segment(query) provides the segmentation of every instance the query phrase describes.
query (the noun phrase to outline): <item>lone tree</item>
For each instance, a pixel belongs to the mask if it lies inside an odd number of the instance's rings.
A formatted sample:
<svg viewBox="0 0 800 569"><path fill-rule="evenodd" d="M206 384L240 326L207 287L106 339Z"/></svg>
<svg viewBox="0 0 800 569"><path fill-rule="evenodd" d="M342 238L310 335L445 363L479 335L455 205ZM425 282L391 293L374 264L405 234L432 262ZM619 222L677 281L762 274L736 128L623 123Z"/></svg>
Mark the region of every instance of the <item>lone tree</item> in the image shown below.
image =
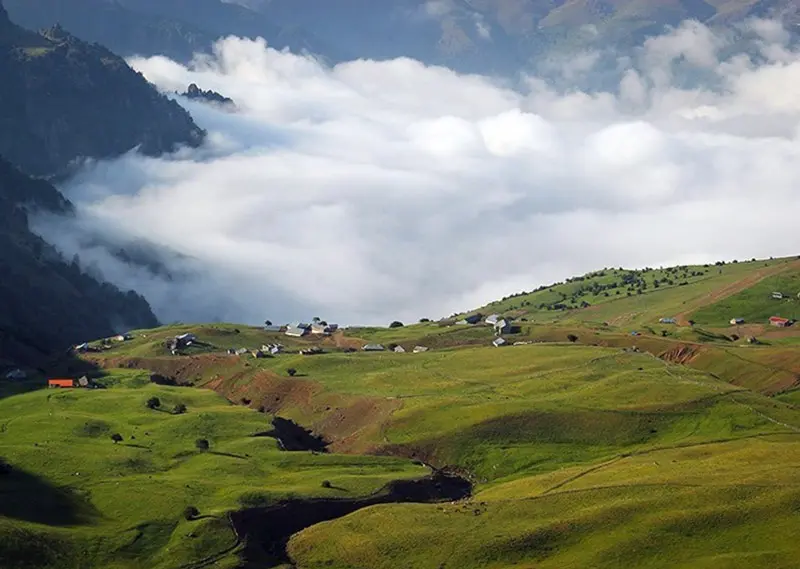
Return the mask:
<svg viewBox="0 0 800 569"><path fill-rule="evenodd" d="M186 413L187 409L186 405L182 403L177 403L173 409L173 414L182 414Z"/></svg>
<svg viewBox="0 0 800 569"><path fill-rule="evenodd" d="M197 439L195 445L198 450L205 451L209 450L210 446L209 440L205 439Z"/></svg>
<svg viewBox="0 0 800 569"><path fill-rule="evenodd" d="M161 403L158 397L152 397L148 399L146 403L146 407L150 409L155 409L160 407Z"/></svg>
<svg viewBox="0 0 800 569"><path fill-rule="evenodd" d="M322 487L328 489L332 488L332 485L330 481L326 480L323 480L321 484Z"/></svg>
<svg viewBox="0 0 800 569"><path fill-rule="evenodd" d="M396 328L403 327L404 325L402 322L398 321L394 321L388 326L391 328Z"/></svg>
<svg viewBox="0 0 800 569"><path fill-rule="evenodd" d="M195 519L200 513L198 509L194 506L190 505L184 509L183 514L184 518L188 521Z"/></svg>
<svg viewBox="0 0 800 569"><path fill-rule="evenodd" d="M118 433L115 433L111 435L111 437L112 441L116 444L123 441L123 439L122 435Z"/></svg>
<svg viewBox="0 0 800 569"><path fill-rule="evenodd" d="M293 377L296 375L297 371L295 368L288 368L286 371L289 376Z"/></svg>
<svg viewBox="0 0 800 569"><path fill-rule="evenodd" d="M578 338L579 337L574 334L568 334L567 338L570 342L574 343L577 342Z"/></svg>

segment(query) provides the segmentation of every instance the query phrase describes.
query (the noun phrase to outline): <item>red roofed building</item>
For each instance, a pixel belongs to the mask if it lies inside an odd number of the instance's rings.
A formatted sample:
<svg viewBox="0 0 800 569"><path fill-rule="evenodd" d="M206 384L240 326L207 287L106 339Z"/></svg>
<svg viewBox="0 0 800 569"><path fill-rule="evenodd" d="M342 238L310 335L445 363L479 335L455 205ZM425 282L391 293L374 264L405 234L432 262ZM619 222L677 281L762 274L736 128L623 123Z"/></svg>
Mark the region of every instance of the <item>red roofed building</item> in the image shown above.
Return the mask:
<svg viewBox="0 0 800 569"><path fill-rule="evenodd" d="M48 387L53 388L74 388L74 380L70 379L49 379L48 382Z"/></svg>
<svg viewBox="0 0 800 569"><path fill-rule="evenodd" d="M790 323L790 319L774 316L769 319L770 325L778 327L787 327Z"/></svg>

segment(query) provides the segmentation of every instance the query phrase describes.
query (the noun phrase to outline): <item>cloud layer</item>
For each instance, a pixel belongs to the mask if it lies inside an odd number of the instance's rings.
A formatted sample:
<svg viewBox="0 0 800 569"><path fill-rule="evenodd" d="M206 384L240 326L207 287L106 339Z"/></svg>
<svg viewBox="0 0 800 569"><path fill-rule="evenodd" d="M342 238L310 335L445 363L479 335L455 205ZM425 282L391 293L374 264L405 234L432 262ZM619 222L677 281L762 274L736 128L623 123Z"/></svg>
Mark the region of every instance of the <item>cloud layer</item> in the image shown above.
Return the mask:
<svg viewBox="0 0 800 569"><path fill-rule="evenodd" d="M162 320L288 321L316 315L344 323L374 323L444 316L521 290L605 266L643 266L798 253L800 154L800 58L783 29L769 21L751 23L737 45L696 23L687 23L625 56L593 53L543 63L543 76L524 76L513 86L404 59L383 62L355 61L328 68L311 59L270 49L263 42L229 38L219 42L212 57L199 58L188 68L159 57L130 63L164 91L183 90L191 81L235 99L238 113L180 100L211 135L206 148L155 160L132 153L116 161L89 165L63 188L79 208L76 220L39 220L38 230L69 256L79 253L83 263L118 285L144 293ZM614 89L584 91L574 87L600 67L615 74ZM151 260L153 248L161 251L159 265L131 266L112 255L111 242Z"/></svg>

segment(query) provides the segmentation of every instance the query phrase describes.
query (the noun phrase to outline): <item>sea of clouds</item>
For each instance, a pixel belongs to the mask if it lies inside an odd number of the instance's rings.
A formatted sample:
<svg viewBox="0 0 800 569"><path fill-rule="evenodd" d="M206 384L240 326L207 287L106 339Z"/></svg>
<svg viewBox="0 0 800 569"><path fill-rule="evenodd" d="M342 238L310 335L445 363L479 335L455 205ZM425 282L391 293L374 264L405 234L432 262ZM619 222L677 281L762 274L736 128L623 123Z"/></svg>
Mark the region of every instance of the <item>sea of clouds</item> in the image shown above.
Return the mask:
<svg viewBox="0 0 800 569"><path fill-rule="evenodd" d="M588 52L540 62L541 72L512 81L463 75L408 59L348 62L329 68L309 57L271 49L263 42L230 37L186 67L161 57L130 60L131 65L165 92L183 91L192 82L235 99L237 113L178 98L210 136L205 148L149 159L133 152L117 160L90 164L61 188L77 207L77 217L56 222L40 218L35 229L70 257L78 253L84 266L123 288L142 292L163 322L221 320L254 323L321 317L348 325L443 317L522 290L607 266L637 267L797 254L800 249L800 55L778 23L756 20L739 30L736 42L691 21L648 41L633 53ZM113 254L115 246L159 256L158 264L128 264ZM612 90L582 88L601 65L607 77L610 61L617 80Z"/></svg>

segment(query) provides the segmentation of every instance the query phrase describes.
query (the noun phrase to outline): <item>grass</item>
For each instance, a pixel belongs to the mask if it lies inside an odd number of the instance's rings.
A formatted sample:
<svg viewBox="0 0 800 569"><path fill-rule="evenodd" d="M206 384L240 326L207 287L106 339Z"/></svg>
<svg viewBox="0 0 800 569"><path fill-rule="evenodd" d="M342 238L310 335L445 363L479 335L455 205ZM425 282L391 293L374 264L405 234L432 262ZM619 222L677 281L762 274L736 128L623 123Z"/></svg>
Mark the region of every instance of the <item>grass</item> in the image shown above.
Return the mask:
<svg viewBox="0 0 800 569"><path fill-rule="evenodd" d="M0 503L0 558L39 567L174 567L222 549L233 540L225 518L193 523L182 519L182 510L191 503L205 515L220 516L257 496L269 501L288 496L327 496L341 491L321 488L323 479L355 496L371 493L390 480L421 475L425 470L395 458L279 452L273 439L251 436L268 428L268 416L230 404L212 391L150 385L142 372L118 371L111 374L112 388L93 390L42 390L0 399L0 454L14 466L13 474L3 479ZM167 410L180 401L189 409L183 416L146 408L144 402L155 395ZM210 452L199 452L194 445L196 438L207 438L211 443ZM121 433L125 441L114 445L109 435ZM37 554L30 554L31 543L37 544ZM199 536L187 540L188 532Z"/></svg>
<svg viewBox="0 0 800 569"><path fill-rule="evenodd" d="M637 272L607 270L493 304L480 311L514 314L521 331L508 339L531 343L499 349L488 346L494 336L490 327L424 323L395 328L352 328L333 338L293 339L256 328L225 324L172 326L133 333L133 339L88 357L108 371L105 390L25 392L29 385L0 388L0 451L16 467L11 489L0 503L0 558L26 561L30 567L176 567L229 547L233 537L223 514L237 508L262 505L287 496L366 495L393 479L417 476L425 471L409 459L455 468L476 482L474 498L455 504L374 506L294 535L289 550L298 568L463 567L792 567L798 553L796 512L800 497L793 475L800 462L800 366L792 333L758 329L759 346L733 339L726 323L735 304L740 318L762 310L763 290L791 288L796 270L792 260L777 260ZM267 428L268 418L258 408L293 420L331 439L335 454L284 453L269 438L250 436ZM343 348L369 342L430 347L426 353L346 353ZM263 359L222 355L228 347L253 349L274 341L286 345L287 353ZM164 341L182 332L194 332L202 343L178 357L167 354ZM196 387L159 387L149 383L148 372L118 366L148 369ZM190 409L184 416L146 409L143 402L156 395L166 410L181 402ZM549 310L538 306L564 300L590 303L585 309ZM640 293L604 296L624 276ZM180 514L188 503L213 517L189 523ZM311 344L325 347L324 355L302 356L296 351ZM197 437L211 440L211 452L194 449ZM663 316L677 316L679 325L659 325ZM126 441L114 446L109 435L122 433ZM219 566L236 566L232 555Z"/></svg>

